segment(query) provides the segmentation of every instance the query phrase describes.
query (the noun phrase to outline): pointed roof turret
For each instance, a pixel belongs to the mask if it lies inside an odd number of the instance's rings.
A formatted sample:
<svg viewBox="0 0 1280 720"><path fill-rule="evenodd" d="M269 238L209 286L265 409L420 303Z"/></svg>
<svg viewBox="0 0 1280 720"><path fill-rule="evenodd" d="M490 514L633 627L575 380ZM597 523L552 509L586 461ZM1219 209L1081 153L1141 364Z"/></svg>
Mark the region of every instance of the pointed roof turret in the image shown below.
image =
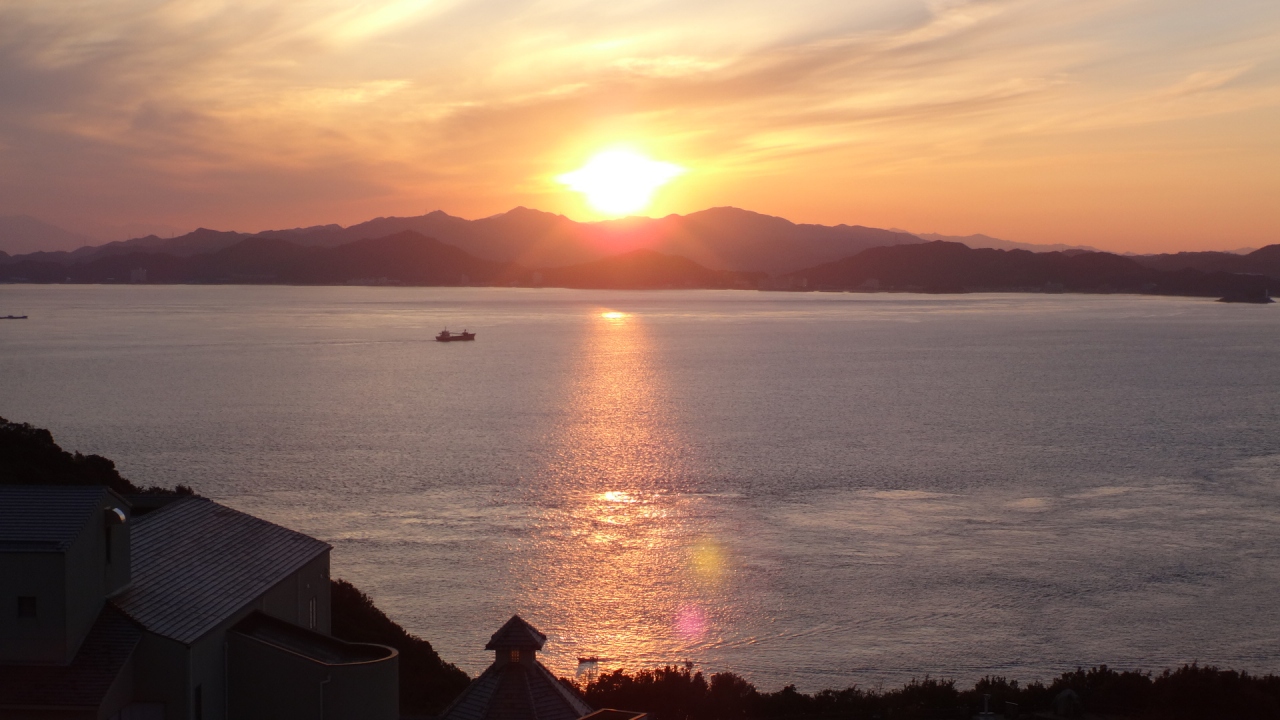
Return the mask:
<svg viewBox="0 0 1280 720"><path fill-rule="evenodd" d="M576 693L560 682L535 656L547 640L546 636L515 614L492 636L485 648L496 651L495 661L462 692L440 716L440 720L576 720L592 712L592 708Z"/></svg>
<svg viewBox="0 0 1280 720"><path fill-rule="evenodd" d="M519 615L513 615L498 631L493 634L485 648L487 650L497 650L503 648L532 648L536 650L541 650L547 640L547 636L522 619Z"/></svg>

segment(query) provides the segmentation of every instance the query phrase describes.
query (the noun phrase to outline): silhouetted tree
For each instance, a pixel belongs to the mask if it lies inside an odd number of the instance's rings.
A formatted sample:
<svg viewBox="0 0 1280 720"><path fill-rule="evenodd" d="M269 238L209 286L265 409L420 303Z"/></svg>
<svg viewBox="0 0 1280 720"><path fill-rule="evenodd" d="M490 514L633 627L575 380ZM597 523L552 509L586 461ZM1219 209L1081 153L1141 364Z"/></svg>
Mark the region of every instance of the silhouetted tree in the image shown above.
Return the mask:
<svg viewBox="0 0 1280 720"><path fill-rule="evenodd" d="M140 488L119 474L113 461L98 455L84 455L65 451L54 441L51 432L25 423L16 423L0 417L0 484L79 485L104 485L121 494L174 495L194 495L191 487L179 485L172 490L156 486Z"/></svg>
<svg viewBox="0 0 1280 720"><path fill-rule="evenodd" d="M611 707L649 712L655 720L683 720L690 718L713 720L939 720L967 718L982 708L984 694L990 696L990 709L999 714L1015 702L1022 717L1053 710L1054 699L1067 692L1088 714L1140 719L1202 720L1256 720L1280 718L1280 676L1255 677L1234 671L1190 665L1153 677L1150 673L1113 670L1105 666L1066 672L1047 686L1037 681L1024 686L1003 677L985 677L968 690L958 691L953 681L927 677L890 690L864 690L857 687L806 694L789 685L774 693L760 693L754 686L732 673L713 674L709 682L688 666L634 672L613 671L580 688L594 707Z"/></svg>
<svg viewBox="0 0 1280 720"><path fill-rule="evenodd" d="M332 630L334 636L350 642L374 643L394 647L399 651L400 711L407 715L435 715L445 708L470 682L468 675L454 665L443 661L430 643L409 633L380 610L366 594L347 581L336 579L331 582Z"/></svg>

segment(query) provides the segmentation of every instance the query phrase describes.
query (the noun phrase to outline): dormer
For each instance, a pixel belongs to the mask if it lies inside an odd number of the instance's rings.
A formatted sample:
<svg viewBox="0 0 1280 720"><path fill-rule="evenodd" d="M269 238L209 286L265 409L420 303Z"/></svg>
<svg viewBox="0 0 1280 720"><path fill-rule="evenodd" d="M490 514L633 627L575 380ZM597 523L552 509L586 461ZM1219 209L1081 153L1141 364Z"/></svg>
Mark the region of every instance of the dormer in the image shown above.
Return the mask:
<svg viewBox="0 0 1280 720"><path fill-rule="evenodd" d="M0 486L0 664L65 664L71 661L102 608L106 598L128 587L131 578L130 557L131 508L123 498L103 486Z"/></svg>
<svg viewBox="0 0 1280 720"><path fill-rule="evenodd" d="M517 615L513 615L490 639L484 649L495 651L494 667L499 667L511 663L517 663L529 667L536 665L536 653L542 649L548 638Z"/></svg>

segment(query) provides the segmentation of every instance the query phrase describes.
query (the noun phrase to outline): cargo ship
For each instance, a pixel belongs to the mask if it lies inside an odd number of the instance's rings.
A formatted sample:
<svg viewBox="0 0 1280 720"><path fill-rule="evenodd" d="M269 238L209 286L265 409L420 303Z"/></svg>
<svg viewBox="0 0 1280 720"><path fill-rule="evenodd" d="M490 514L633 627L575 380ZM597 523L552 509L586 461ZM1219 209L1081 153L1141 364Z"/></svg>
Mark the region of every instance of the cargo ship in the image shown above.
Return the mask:
<svg viewBox="0 0 1280 720"><path fill-rule="evenodd" d="M470 333L465 330L460 333L452 333L446 329L435 336L436 341L441 342L466 341L473 341L475 338L475 333Z"/></svg>

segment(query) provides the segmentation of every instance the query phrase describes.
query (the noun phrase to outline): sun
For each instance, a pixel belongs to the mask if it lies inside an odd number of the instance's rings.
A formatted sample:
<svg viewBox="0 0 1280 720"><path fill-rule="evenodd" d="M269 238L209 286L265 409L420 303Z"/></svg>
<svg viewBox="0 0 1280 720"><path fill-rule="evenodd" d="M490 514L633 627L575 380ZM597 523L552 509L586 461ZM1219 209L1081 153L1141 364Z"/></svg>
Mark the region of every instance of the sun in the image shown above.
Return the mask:
<svg viewBox="0 0 1280 720"><path fill-rule="evenodd" d="M619 216L638 212L648 207L654 193L658 188L686 171L676 164L654 160L629 149L611 149L597 153L580 169L560 175L557 180L571 189L583 194L591 207L602 213Z"/></svg>

